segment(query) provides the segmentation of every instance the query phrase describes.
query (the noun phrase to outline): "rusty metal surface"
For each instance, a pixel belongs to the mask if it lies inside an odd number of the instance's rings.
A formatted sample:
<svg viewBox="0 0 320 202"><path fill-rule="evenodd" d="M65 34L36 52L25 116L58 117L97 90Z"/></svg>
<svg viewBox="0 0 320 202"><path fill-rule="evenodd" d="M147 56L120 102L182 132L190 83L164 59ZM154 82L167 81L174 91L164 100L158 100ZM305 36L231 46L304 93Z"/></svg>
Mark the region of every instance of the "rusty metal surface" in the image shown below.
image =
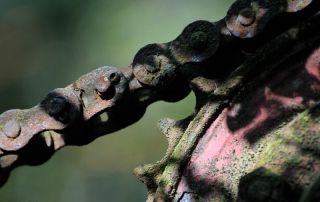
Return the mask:
<svg viewBox="0 0 320 202"><path fill-rule="evenodd" d="M253 194L248 191L248 183L254 186L255 182L248 182L242 187L241 181L246 175L261 167L267 168L282 180L290 185L291 191L280 193L273 200L279 201L281 197L292 196L294 192L298 197L284 200L285 201L296 201L300 196L302 191L307 189L319 173L318 146L318 140L319 128L317 119L312 121L311 118L306 118L311 123L307 126L298 122L305 120L304 110L314 105L319 98L320 80L319 74L315 76L313 72L319 72L319 61L311 62L319 59L319 47L305 51L302 55L307 55L307 59L303 57L297 61L291 57L274 67L270 73L257 78L237 95L233 99L229 106L225 108L213 122L198 143L178 185L176 199L182 196L184 192L197 193L205 201L231 201L236 199L239 191L249 193L240 195L237 201L247 201ZM263 195L262 190L256 190L256 195ZM305 127L311 132L301 131ZM269 193L267 199L274 195ZM255 199L250 201L267 201ZM299 112L303 113L294 118ZM289 122L293 118L297 120ZM200 190L204 188L209 190ZM305 175L301 175L304 171Z"/></svg>
<svg viewBox="0 0 320 202"><path fill-rule="evenodd" d="M215 53L219 46L220 36L218 28L212 23L205 21L197 21L188 25L178 37L174 41L163 44L151 44L146 46L139 50L139 51L134 58L133 63L133 72L137 79L144 84L152 86L156 86L168 84L171 80L175 79L176 72L176 68L188 62L201 62L211 57Z"/></svg>
<svg viewBox="0 0 320 202"><path fill-rule="evenodd" d="M288 13L300 11L312 3L312 0L298 0L290 1L284 0L276 1L254 0L238 0L231 6L227 14L226 18L227 26L231 33L235 36L241 38L250 38L254 37L261 32L270 20L276 16L282 13Z"/></svg>
<svg viewBox="0 0 320 202"><path fill-rule="evenodd" d="M318 134L318 127L316 116L320 85L319 62L319 15L314 15L320 8L320 1L302 0L290 1L238 0L230 8L225 19L216 22L196 21L187 26L176 39L168 43L148 45L140 49L129 66L119 69L108 66L101 67L83 76L67 87L53 90L34 108L23 110L10 110L0 115L0 185L6 182L11 170L21 165L38 165L44 163L61 147L69 145L86 145L99 137L119 130L136 122L142 117L148 105L159 100L174 102L183 99L192 90L196 96L196 107L190 116L182 120L162 119L158 125L168 139L169 145L165 157L155 164L143 165L136 168L133 173L148 187L148 201L228 201L232 200L245 201L292 200L285 197L294 191L297 200L311 185L318 172L320 163L316 157L318 144L314 136ZM305 145L305 152L291 158L303 159L288 168L288 175L283 174L283 167L291 154L298 153L300 144ZM295 133L302 130L301 123L305 119L309 122L307 135L297 139ZM104 113L109 117L106 121L102 121L99 116ZM308 175L301 175L309 165ZM310 198L310 190L304 197ZM280 150L287 146L290 150ZM298 119L292 119L299 113ZM292 182L291 175L296 176Z"/></svg>
<svg viewBox="0 0 320 202"><path fill-rule="evenodd" d="M0 115L0 124L1 128L0 133L0 146L2 150L9 151L14 151L18 150L26 145L34 135L48 129L53 130L61 130L77 119L81 112L80 106L80 101L74 92L69 88L57 89L49 93L45 99L38 105L28 110L10 110Z"/></svg>

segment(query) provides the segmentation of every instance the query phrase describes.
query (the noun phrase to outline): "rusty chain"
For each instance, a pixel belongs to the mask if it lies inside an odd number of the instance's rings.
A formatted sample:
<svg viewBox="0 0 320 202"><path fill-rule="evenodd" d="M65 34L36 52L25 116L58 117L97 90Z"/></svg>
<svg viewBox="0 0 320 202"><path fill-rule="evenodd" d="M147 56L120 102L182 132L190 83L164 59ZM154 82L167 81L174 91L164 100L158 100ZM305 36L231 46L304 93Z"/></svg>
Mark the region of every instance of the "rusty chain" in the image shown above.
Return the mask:
<svg viewBox="0 0 320 202"><path fill-rule="evenodd" d="M135 56L131 65L125 68L118 69L110 66L101 67L83 76L67 87L53 90L37 105L31 109L21 110L17 109L7 111L0 115L0 184L4 184L12 169L21 165L38 165L49 159L54 152L66 145L82 145L87 144L99 137L119 130L139 120L143 115L148 105L156 101L161 100L172 102L180 100L187 96L191 90L197 90L192 84L191 80L198 77L214 80L220 80L225 78L256 50L270 40L299 21L313 15L319 10L319 1L305 0L279 0L275 1L261 0L238 0L230 8L225 18L217 22L197 21L188 25L176 39L170 42L161 44L151 44L141 48ZM109 119L103 122L99 116L105 112ZM230 53L234 55L235 60L229 59ZM197 98L197 102L202 100Z"/></svg>

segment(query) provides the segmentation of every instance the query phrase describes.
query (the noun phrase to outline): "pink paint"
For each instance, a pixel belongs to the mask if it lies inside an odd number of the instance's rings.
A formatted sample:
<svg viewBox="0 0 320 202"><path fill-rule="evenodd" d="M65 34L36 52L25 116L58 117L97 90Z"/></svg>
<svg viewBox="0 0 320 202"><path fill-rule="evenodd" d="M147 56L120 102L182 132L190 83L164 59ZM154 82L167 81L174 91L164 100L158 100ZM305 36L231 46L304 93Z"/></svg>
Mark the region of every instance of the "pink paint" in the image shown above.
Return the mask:
<svg viewBox="0 0 320 202"><path fill-rule="evenodd" d="M190 191L189 186L190 181L201 181L211 187L210 184L215 182L231 184L236 187L230 178L230 173L239 168L233 166L241 166L241 170L250 172L255 165L256 151L252 148L252 144L248 140L248 134L257 133L268 134L267 126L266 124L268 120L277 118L284 113L301 108L305 108L305 103L314 103L313 96L315 91L320 89L320 58L320 47L310 55L305 64L295 62L291 64L286 64L285 68L271 79L268 83L256 89L254 92L250 92L250 98L245 94L241 100L234 99L229 108L224 109L221 113L211 125L199 142L182 177L177 189L177 195L181 194L186 191ZM243 165L241 157L249 159L253 156L251 163L249 162L247 166ZM266 166L273 164L282 162L268 162ZM312 166L316 171L320 169L319 166ZM211 194L218 193L213 187ZM230 119L234 125L230 129ZM312 78L316 78L316 81L309 82ZM245 174L238 174L238 179ZM241 122L241 128L236 124ZM223 166L227 172L222 171ZM206 115L204 120L209 120ZM243 112L242 108L248 109ZM248 121L243 121L243 119L248 119ZM195 129L199 132L199 127ZM297 68L299 71L294 72ZM242 101L247 98L246 102Z"/></svg>
<svg viewBox="0 0 320 202"><path fill-rule="evenodd" d="M208 121L210 118L210 114L206 113L205 115L204 113L203 119L200 121L203 123L209 122ZM200 130L201 132L202 126L205 124L198 124L198 125L195 130L195 133L198 133Z"/></svg>
<svg viewBox="0 0 320 202"><path fill-rule="evenodd" d="M320 70L319 72L320 66L320 47L318 48L317 48L307 60L305 67L307 71L310 75L312 75L320 81Z"/></svg>

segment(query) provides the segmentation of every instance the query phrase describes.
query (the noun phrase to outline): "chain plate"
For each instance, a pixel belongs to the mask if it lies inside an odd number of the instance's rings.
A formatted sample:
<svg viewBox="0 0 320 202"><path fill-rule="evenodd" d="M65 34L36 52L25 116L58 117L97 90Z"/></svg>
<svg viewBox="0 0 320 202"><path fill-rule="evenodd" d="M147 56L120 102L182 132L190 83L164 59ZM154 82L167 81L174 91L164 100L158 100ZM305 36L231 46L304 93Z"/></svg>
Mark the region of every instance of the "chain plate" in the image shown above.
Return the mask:
<svg viewBox="0 0 320 202"><path fill-rule="evenodd" d="M218 49L220 40L220 34L218 28L213 23L205 21L197 21L188 25L183 31L175 40L168 43L160 44L151 44L140 49L134 58L133 63L133 72L137 79L144 84L151 86L162 86L169 83L176 77L176 68L186 63L193 62L201 62L211 57Z"/></svg>
<svg viewBox="0 0 320 202"><path fill-rule="evenodd" d="M278 1L260 0L238 0L230 7L225 18L227 26L231 33L235 36L241 38L252 38L261 32L270 20L281 13L290 13L299 11L305 8L311 4L312 0L282 0Z"/></svg>
<svg viewBox="0 0 320 202"><path fill-rule="evenodd" d="M112 107L122 100L128 92L129 87L127 80L119 69L110 66L107 66L96 69L88 74L83 76L76 81L72 86L76 92L81 101L83 108L83 120L89 120L93 116L108 108Z"/></svg>
<svg viewBox="0 0 320 202"><path fill-rule="evenodd" d="M0 146L2 150L11 151L15 151L20 149L25 146L34 135L39 133L48 129L53 130L60 130L66 127L71 123L76 121L79 117L81 113L81 105L80 101L74 92L68 87L64 89L57 89L49 93L45 99L38 105L28 110L10 110L0 115Z"/></svg>

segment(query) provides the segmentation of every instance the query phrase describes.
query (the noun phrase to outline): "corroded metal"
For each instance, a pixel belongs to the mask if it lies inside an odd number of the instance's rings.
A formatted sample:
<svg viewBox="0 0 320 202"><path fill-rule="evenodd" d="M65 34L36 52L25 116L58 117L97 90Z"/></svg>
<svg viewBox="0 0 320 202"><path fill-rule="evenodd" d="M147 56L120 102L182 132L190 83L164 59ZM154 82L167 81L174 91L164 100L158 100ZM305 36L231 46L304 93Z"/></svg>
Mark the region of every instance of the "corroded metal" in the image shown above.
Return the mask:
<svg viewBox="0 0 320 202"><path fill-rule="evenodd" d="M227 26L231 33L235 36L241 38L252 38L261 32L271 19L278 15L282 13L290 13L299 11L305 8L312 3L312 0L296 0L292 1L282 0L277 1L255 0L237 0L230 8L227 14L226 18Z"/></svg>
<svg viewBox="0 0 320 202"><path fill-rule="evenodd" d="M146 85L153 86L165 85L175 78L177 67L190 62L201 62L211 57L215 53L219 46L220 40L220 34L218 28L212 23L205 21L197 21L187 26L180 35L174 41L163 44L151 44L146 46L139 50L139 51L134 58L133 63L133 72L139 81Z"/></svg>
<svg viewBox="0 0 320 202"><path fill-rule="evenodd" d="M307 25L311 22L307 22L291 29L257 51L254 57L248 60L231 75L231 79L238 83L238 77L243 79L240 83L246 85L236 95L231 97L229 106L224 108L203 134L192 154L177 186L175 200L179 199L185 193L193 193L205 201L232 201L240 197L237 201L258 201L248 199L256 196L238 196L239 190L238 183L247 174L261 167L269 169L288 183L296 195L294 200L281 200L285 201L297 201L302 191L308 188L304 183L311 183L319 173L318 168L320 162L310 147L303 153L298 152L301 146L300 142L295 142L295 138L299 137L299 141L306 141L318 145L315 141L311 141L313 136L317 139L316 130L311 136L297 137L299 124L289 123L294 117L315 104L315 100L319 97L320 78L309 72L319 72L318 58L319 36L319 31L314 31L314 27L319 27L319 23L314 24L309 30ZM309 39L312 44L317 44L317 46L301 46L301 40ZM233 87L223 83L221 87L216 90L214 94L225 91L225 87ZM294 127L289 138L285 136L288 126ZM308 166L315 169L309 169L307 174L302 181L301 173L305 172ZM291 191L283 195L277 196L275 200L290 195ZM303 123L303 127L317 129L317 126L307 126ZM312 22L319 22L319 16L315 16ZM317 122L307 118L313 125ZM302 54L301 58L297 58L297 54ZM253 73L255 78L249 77ZM250 189L245 186L244 190ZM246 80L250 82L245 84Z"/></svg>
<svg viewBox="0 0 320 202"><path fill-rule="evenodd" d="M196 96L196 107L190 116L182 120L163 119L159 121L158 126L168 139L169 145L165 157L155 164L143 165L135 168L134 173L148 188L148 201L270 201L297 201L300 197L311 198L319 183L315 181L319 171L319 143L318 104L320 84L320 38L320 18L317 12L320 8L320 1L302 0L290 1L238 0L231 6L225 19L215 22L197 21L188 25L176 39L168 43L148 45L140 49L129 66L121 69L107 66L99 68L83 76L67 87L53 90L35 107L25 110L10 110L0 115L0 184L5 183L11 170L21 165L38 165L45 162L61 147L69 145L85 145L99 137L119 130L139 120L143 115L148 105L159 100L174 102L183 99L192 90ZM99 118L104 112L108 118L105 122Z"/></svg>

